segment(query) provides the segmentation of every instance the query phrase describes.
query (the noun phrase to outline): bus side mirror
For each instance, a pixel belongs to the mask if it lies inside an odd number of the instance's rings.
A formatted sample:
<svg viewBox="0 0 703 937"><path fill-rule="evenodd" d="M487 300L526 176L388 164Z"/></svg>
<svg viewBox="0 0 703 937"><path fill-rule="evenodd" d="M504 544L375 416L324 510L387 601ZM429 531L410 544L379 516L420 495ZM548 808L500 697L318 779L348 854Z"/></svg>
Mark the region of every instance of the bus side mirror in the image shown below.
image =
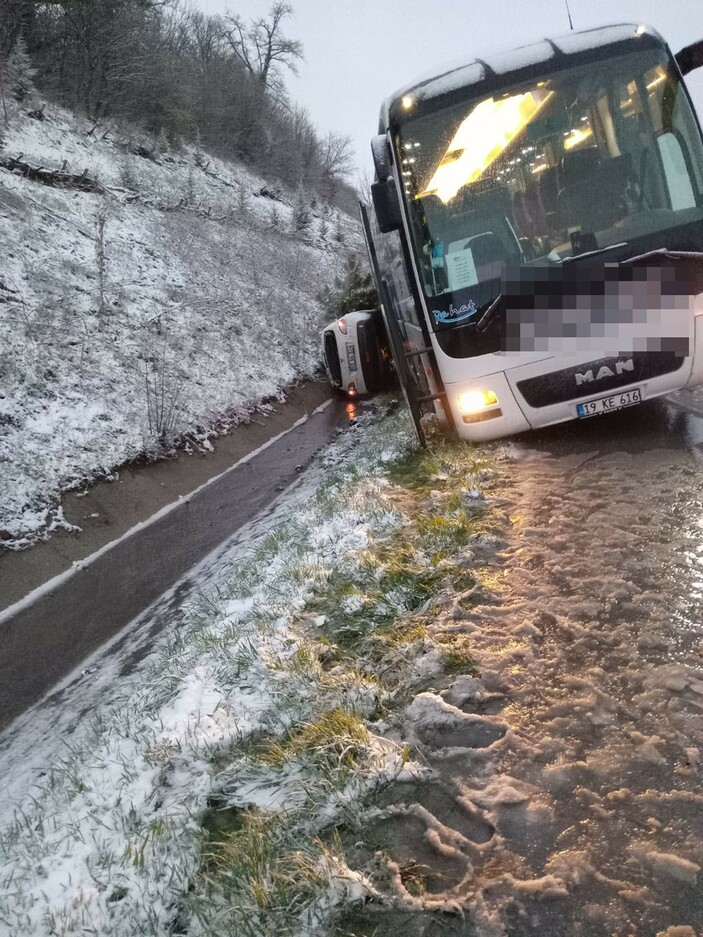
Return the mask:
<svg viewBox="0 0 703 937"><path fill-rule="evenodd" d="M402 228L402 221L399 201L394 179L390 177L383 182L374 182L371 187L373 206L380 231L385 234Z"/></svg>
<svg viewBox="0 0 703 937"><path fill-rule="evenodd" d="M703 39L681 49L674 57L683 76L698 68L703 67Z"/></svg>
<svg viewBox="0 0 703 937"><path fill-rule="evenodd" d="M380 182L385 182L391 174L391 163L389 143L386 135L380 134L372 138L371 143L371 147L374 165L376 179Z"/></svg>

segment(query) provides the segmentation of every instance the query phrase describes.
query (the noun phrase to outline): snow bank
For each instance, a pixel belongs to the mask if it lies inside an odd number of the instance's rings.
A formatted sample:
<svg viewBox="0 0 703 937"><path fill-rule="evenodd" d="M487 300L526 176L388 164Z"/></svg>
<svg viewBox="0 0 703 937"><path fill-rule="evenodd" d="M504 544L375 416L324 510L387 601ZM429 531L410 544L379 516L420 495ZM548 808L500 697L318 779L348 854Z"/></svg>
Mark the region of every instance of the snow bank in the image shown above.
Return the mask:
<svg viewBox="0 0 703 937"><path fill-rule="evenodd" d="M279 394L288 383L314 372L320 360L318 333L325 317L317 294L331 283L345 250L360 247L356 222L338 212L314 212L309 231L292 234L292 197L276 192L242 166L218 160L195 150L152 152L152 159L134 154L138 143L125 129L103 128L90 135L90 126L59 109L49 108L44 122L13 112L3 154L37 166L87 173L105 188L105 194L51 188L0 168L0 441L0 535L5 546L21 548L48 530L59 492L79 485L181 433L201 439L225 416L229 424L246 417L264 397Z"/></svg>

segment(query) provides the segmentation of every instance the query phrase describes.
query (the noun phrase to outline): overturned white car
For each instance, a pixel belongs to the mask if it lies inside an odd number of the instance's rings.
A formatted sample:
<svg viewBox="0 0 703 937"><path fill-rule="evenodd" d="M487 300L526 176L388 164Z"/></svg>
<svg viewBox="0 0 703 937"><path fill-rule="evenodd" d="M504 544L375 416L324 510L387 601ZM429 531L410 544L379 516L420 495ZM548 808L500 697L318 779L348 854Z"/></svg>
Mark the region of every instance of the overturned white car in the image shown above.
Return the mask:
<svg viewBox="0 0 703 937"><path fill-rule="evenodd" d="M334 321L322 331L322 343L325 366L329 380L333 387L350 398L372 394L391 388L394 381L390 352L380 309L353 311Z"/></svg>

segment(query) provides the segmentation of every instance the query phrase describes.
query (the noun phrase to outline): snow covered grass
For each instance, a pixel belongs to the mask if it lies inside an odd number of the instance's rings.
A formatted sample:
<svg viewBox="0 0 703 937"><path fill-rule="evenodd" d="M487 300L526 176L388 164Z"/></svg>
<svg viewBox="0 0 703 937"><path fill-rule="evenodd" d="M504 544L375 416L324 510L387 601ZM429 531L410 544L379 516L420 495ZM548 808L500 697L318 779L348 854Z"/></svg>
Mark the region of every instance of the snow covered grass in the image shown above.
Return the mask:
<svg viewBox="0 0 703 937"><path fill-rule="evenodd" d="M88 135L89 125L57 108L50 108L43 123L14 109L3 151L35 165L89 173L100 181L104 194L48 187L0 169L0 363L0 528L5 548L23 548L62 520L55 508L60 491L80 485L145 452L163 453L179 435L207 446L208 433L246 418L264 398L282 393L287 384L317 371L320 355L318 333L326 317L317 295L331 284L347 250L360 248L358 225L348 216L323 217L319 208L308 231L293 232L293 195L265 196L272 188L241 166L223 162L192 149L157 152L151 160L133 153L139 141L127 127Z"/></svg>
<svg viewBox="0 0 703 937"><path fill-rule="evenodd" d="M340 841L328 835L331 826L353 821L361 800L391 781L421 777L424 771L389 728L392 713L416 691L441 678L445 648L427 635L438 588L450 582L470 586L466 571L453 565L452 553L460 539L481 541L476 488L477 456L470 448L438 444L435 454L415 453L403 412L374 421L364 418L324 456L321 483L291 503L287 515L250 552L231 556L227 573L191 607L183 624L166 635L134 673L115 682L100 704L81 719L34 789L0 810L0 934L9 937L90 932L103 935L164 934L215 935L318 934L337 909L376 893L374 885L348 867ZM449 504L450 532L441 525L428 549L424 543L426 528ZM8 789L21 765L13 764L10 745L2 766Z"/></svg>

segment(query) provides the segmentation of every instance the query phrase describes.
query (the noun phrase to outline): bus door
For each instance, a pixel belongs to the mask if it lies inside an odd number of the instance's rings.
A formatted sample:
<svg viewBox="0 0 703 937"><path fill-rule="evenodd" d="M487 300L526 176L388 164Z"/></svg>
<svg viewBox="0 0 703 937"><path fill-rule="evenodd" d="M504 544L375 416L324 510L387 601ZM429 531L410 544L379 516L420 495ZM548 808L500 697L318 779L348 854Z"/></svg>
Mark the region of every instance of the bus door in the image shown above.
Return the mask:
<svg viewBox="0 0 703 937"><path fill-rule="evenodd" d="M365 240L373 276L380 299L383 318L399 383L403 392L420 444L426 448L426 440L421 421L428 404L434 410L434 401L444 396L435 383L432 352L426 345L423 332L405 274L399 249L397 253L390 250L379 231L374 229L368 207L360 200L359 207Z"/></svg>

